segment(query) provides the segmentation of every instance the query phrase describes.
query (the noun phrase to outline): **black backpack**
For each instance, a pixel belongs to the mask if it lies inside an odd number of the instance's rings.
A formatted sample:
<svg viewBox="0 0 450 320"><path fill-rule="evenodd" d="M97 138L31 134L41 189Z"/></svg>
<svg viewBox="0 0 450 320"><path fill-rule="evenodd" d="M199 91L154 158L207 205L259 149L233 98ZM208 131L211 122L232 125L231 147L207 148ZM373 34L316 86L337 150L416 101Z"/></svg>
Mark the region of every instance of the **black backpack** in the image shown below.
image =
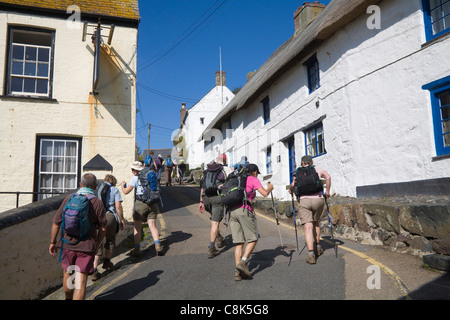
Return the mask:
<svg viewBox="0 0 450 320"><path fill-rule="evenodd" d="M223 173L223 168L220 164L220 166L215 165L217 166L210 166L205 170L202 178L202 182L201 186L203 189L206 196L217 196L218 194L218 186L220 185L224 182L225 178L225 177Z"/></svg>
<svg viewBox="0 0 450 320"><path fill-rule="evenodd" d="M305 167L299 167L296 172L295 177L296 175L296 182L294 186L294 191L296 196L299 197L303 195L310 195L318 193L323 191L323 185L315 168L313 165Z"/></svg>
<svg viewBox="0 0 450 320"><path fill-rule="evenodd" d="M247 201L246 186L247 179L248 175L245 169L242 169L238 172L234 172L228 176L221 189L220 199L224 205L230 208L239 207Z"/></svg>
<svg viewBox="0 0 450 320"><path fill-rule="evenodd" d="M108 183L104 182L98 189L98 197L101 201L102 200L104 206L106 210L107 211L108 211L108 207L106 202L107 196L111 187L112 186Z"/></svg>

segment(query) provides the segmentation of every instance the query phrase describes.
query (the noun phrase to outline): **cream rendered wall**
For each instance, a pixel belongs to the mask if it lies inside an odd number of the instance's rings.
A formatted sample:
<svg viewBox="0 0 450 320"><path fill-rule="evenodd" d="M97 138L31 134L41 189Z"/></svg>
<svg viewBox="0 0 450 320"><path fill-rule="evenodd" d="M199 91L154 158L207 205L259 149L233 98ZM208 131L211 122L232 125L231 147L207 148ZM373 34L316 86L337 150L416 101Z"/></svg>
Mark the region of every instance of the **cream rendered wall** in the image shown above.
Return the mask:
<svg viewBox="0 0 450 320"><path fill-rule="evenodd" d="M250 162L257 163L262 174L258 177L263 181L270 181L275 184L274 196L286 200L290 199L285 187L289 182L288 150L286 140L290 135L294 135L297 166L305 152L304 133L298 130L311 124L322 117L327 153L314 159L315 164L327 170L332 176L332 192L344 196L356 196L356 187L362 186L439 178L450 176L450 159L434 160L436 154L429 92L421 89L423 85L450 75L450 38L426 46L421 0L387 0L380 3L382 22L380 30L369 30L366 24L369 15L364 15L340 30L283 76L244 110L239 110L232 116L233 136L224 143L223 149L231 147L237 156L247 155ZM316 52L319 63L321 87L310 95L307 86L307 72L303 62ZM269 95L271 110L271 121L264 126L261 100ZM265 175L265 150L269 144L272 148L273 175ZM282 161L277 162L278 155Z"/></svg>
<svg viewBox="0 0 450 320"><path fill-rule="evenodd" d="M51 29L55 30L55 40L53 74L53 101L30 99L0 98L0 113L4 119L0 125L0 149L2 153L0 160L0 191L33 191L33 184L35 169L36 135L82 137L82 167L96 155L101 154L114 168L114 174L119 182L131 178L130 164L135 158L136 70L137 28L116 26L111 47L103 45L100 66L99 96L94 97L89 94L92 90L93 56L94 48L89 35L86 42L82 42L82 29L69 28L65 17L59 18L32 16L25 14L0 12L0 53L2 57L0 65L0 86L3 94L6 57L7 33L8 25L17 25ZM0 212L15 207L15 196L0 196ZM124 198L125 215L130 219L133 200L130 196ZM21 205L31 202L31 197L21 196ZM102 179L107 172L96 172L97 178ZM108 30L104 28L103 35L107 36Z"/></svg>

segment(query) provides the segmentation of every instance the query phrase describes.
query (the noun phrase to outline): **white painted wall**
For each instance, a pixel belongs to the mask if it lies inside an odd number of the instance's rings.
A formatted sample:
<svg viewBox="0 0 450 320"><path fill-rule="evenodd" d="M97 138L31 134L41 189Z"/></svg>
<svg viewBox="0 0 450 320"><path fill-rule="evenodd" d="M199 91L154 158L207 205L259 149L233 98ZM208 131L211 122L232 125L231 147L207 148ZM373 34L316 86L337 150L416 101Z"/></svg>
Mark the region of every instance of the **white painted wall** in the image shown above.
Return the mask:
<svg viewBox="0 0 450 320"><path fill-rule="evenodd" d="M356 196L356 187L361 186L439 178L450 176L450 159L432 160L436 155L431 114L430 92L422 90L423 85L450 75L450 38L426 46L421 0L387 0L380 3L382 17L380 30L369 30L366 25L369 15L364 15L340 30L311 54L316 53L320 68L320 88L310 95L307 88L307 71L302 61L283 76L248 107L232 115L233 137L223 142L222 150L231 150L238 160L241 155L248 155L249 161L257 164L262 174L259 179L275 183L274 196L286 200L290 198L284 187L289 183L288 152L286 143L280 140L324 116L323 123L327 153L314 159L315 164L325 169L332 177L332 193L344 196ZM294 135L297 166L305 152L304 133L300 131ZM268 144L272 145L273 176L265 176L265 149ZM261 100L269 95L271 110L271 121L264 126ZM278 155L282 160L277 164Z"/></svg>
<svg viewBox="0 0 450 320"><path fill-rule="evenodd" d="M101 56L101 72L99 86L100 90L96 100L89 94L92 90L93 56L93 45L89 35L86 42L82 42L82 29L72 29L67 26L65 17L58 18L0 11L0 91L4 93L5 68L7 48L7 36L8 25L17 25L56 30L55 37L53 83L53 98L57 101L42 101L31 99L22 99L0 98L0 113L2 117L0 124L0 191L33 191L33 184L35 168L36 135L82 137L82 166L99 153L114 167L114 174L119 181L131 179L129 164L134 161L135 147L135 138L137 38L138 29L116 25L111 47L115 52L105 47ZM15 196L2 196L0 198L0 212L15 207ZM125 215L131 219L133 199L124 197ZM31 202L31 196L21 196L21 205ZM107 172L97 172L97 178L102 179ZM105 28L104 35L108 32Z"/></svg>

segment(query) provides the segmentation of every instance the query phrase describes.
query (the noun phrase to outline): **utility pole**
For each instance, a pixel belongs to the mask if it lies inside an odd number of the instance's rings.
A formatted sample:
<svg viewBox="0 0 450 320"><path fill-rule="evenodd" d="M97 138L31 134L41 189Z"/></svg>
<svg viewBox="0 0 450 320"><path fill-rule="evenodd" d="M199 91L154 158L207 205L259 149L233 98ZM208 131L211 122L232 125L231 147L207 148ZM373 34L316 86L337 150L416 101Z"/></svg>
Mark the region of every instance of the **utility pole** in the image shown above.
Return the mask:
<svg viewBox="0 0 450 320"><path fill-rule="evenodd" d="M148 149L147 147L148 153L150 153L150 135L151 125L152 124L148 123Z"/></svg>

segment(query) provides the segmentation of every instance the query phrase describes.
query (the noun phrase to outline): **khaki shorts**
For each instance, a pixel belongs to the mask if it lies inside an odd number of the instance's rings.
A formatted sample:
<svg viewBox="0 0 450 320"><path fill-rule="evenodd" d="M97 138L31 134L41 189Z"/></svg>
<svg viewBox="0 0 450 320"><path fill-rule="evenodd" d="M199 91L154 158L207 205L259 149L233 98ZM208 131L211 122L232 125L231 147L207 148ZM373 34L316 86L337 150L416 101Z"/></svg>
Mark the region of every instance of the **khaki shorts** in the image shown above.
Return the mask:
<svg viewBox="0 0 450 320"><path fill-rule="evenodd" d="M219 196L215 196L209 197L205 195L203 195L202 199L203 199L205 210L211 214L211 218L210 219L215 222L219 222L220 223L224 216L224 206Z"/></svg>
<svg viewBox="0 0 450 320"><path fill-rule="evenodd" d="M158 203L154 203L150 205L138 200L136 200L135 203L135 211L133 217L134 220L146 221L149 219L156 219L158 214L159 214L159 210Z"/></svg>
<svg viewBox="0 0 450 320"><path fill-rule="evenodd" d="M325 211L325 206L323 198L301 198L299 205L299 217L302 224L310 222L320 222Z"/></svg>
<svg viewBox="0 0 450 320"><path fill-rule="evenodd" d="M256 215L242 208L234 209L230 214L229 223L232 235L233 243L237 243L252 242L257 241L259 237L257 226Z"/></svg>

